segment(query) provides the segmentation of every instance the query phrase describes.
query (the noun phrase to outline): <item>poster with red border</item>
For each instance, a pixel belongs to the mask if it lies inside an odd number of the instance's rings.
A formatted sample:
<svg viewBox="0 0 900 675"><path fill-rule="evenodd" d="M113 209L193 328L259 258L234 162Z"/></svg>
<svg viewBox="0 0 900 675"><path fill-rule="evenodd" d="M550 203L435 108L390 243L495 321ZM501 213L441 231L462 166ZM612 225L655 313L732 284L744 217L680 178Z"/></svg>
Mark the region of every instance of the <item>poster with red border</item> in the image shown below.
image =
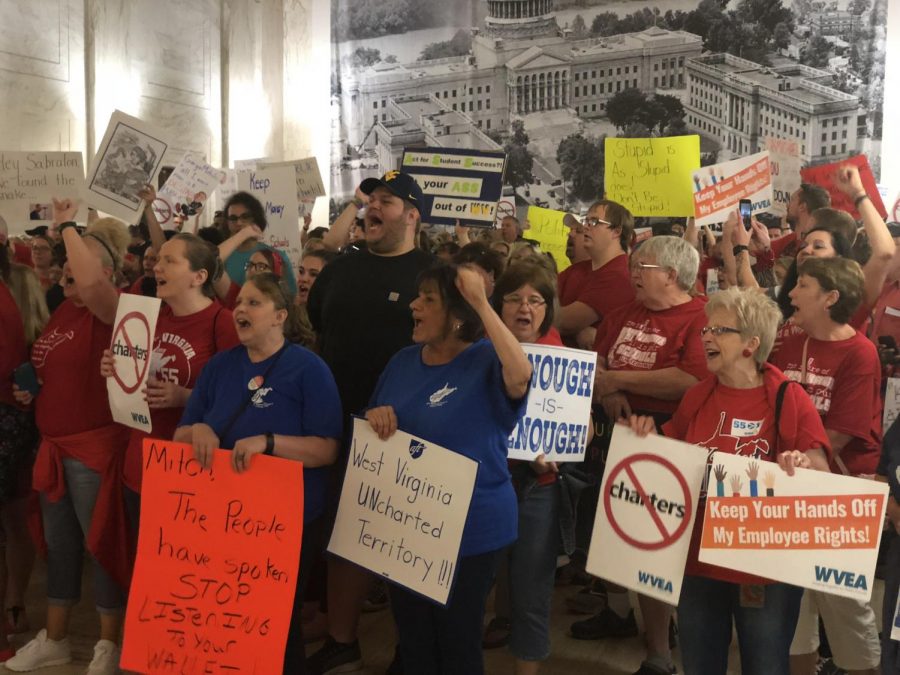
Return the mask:
<svg viewBox="0 0 900 675"><path fill-rule="evenodd" d="M678 603L702 483L707 463L707 452L704 448L656 435L640 438L625 425L617 425L613 433L603 479L586 568L589 573L673 605Z"/></svg>

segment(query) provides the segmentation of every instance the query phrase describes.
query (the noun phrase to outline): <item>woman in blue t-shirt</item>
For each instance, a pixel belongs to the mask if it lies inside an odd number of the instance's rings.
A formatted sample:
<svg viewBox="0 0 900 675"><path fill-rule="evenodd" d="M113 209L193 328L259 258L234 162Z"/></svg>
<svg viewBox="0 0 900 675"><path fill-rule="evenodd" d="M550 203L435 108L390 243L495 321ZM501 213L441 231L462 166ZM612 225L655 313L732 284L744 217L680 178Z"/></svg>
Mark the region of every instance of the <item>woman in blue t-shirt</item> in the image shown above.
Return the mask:
<svg viewBox="0 0 900 675"><path fill-rule="evenodd" d="M414 323L412 338L417 344L399 351L389 362L376 387L366 417L379 438L386 439L400 428L479 462L476 482L461 543L457 574L447 606L442 608L406 589L391 584L392 608L399 631L400 653L405 672L477 675L483 672L481 633L485 604L501 551L517 537L516 499L507 465L507 438L524 410L532 368L520 345L489 304L481 274L471 268L440 265L423 272L418 279L418 296L411 304Z"/></svg>
<svg viewBox="0 0 900 675"><path fill-rule="evenodd" d="M248 280L241 289L233 314L235 325L241 345L214 356L202 371L189 399L174 440L192 444L195 457L206 468L210 468L214 449L232 449L232 465L236 471L251 470L251 457L256 454L268 454L303 463L304 522L300 566L283 672L293 675L305 672L300 613L305 582L312 564L321 552L325 533L324 520L327 467L335 461L342 432L342 409L336 385L329 369L318 356L285 338L292 335L295 309L288 293L273 274L261 273Z"/></svg>

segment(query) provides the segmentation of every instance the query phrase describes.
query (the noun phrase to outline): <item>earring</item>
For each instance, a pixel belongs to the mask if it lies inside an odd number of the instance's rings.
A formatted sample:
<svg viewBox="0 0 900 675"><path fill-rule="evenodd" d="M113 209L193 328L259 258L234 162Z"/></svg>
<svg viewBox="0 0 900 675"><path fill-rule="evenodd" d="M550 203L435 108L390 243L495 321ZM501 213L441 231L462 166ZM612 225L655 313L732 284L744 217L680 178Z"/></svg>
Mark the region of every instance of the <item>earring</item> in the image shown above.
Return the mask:
<svg viewBox="0 0 900 675"><path fill-rule="evenodd" d="M745 348L742 352L743 356L748 358L752 356L754 354L753 353L749 348Z"/></svg>
<svg viewBox="0 0 900 675"><path fill-rule="evenodd" d="M454 330L457 332L459 332L462 326L462 324L458 322L454 325Z"/></svg>

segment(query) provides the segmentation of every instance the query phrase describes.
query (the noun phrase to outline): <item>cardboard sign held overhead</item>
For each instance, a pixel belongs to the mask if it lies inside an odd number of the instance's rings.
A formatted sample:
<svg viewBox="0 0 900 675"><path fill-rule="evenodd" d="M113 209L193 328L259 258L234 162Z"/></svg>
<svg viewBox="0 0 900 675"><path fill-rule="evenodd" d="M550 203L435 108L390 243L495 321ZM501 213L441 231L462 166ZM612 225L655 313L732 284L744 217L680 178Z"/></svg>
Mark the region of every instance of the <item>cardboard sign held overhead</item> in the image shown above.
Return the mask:
<svg viewBox="0 0 900 675"><path fill-rule="evenodd" d="M842 165L851 164L858 168L863 186L872 203L883 218L887 219L887 211L882 200L871 168L865 155L855 155L843 161L834 163L807 167L800 172L804 182L818 185L826 189L831 197L831 207L848 212L856 219L861 218L854 204L852 199L836 188L834 184L834 178L837 171Z"/></svg>
<svg viewBox="0 0 900 675"><path fill-rule="evenodd" d="M764 147L769 153L770 171L772 176L773 194L773 203L770 211L781 216L786 215L788 203L793 192L799 188L801 183L800 141L769 137L764 138Z"/></svg>
<svg viewBox="0 0 900 675"><path fill-rule="evenodd" d="M772 187L772 178L767 151L747 157L701 168L693 173L695 220L697 227L726 221L730 213L736 210L741 199L750 199L753 213L771 209L773 196Z"/></svg>
<svg viewBox="0 0 900 675"><path fill-rule="evenodd" d="M365 420L355 418L350 453L336 520L328 551L431 599L442 605L447 603L455 577L461 541L476 478L477 462L466 457L399 430L385 441L380 440Z"/></svg>
<svg viewBox="0 0 900 675"><path fill-rule="evenodd" d="M799 468L793 476L789 476L773 463L755 461L745 457L717 452L712 457L713 471L710 478L699 556L701 562L768 578L777 570L777 581L866 601L871 597L877 555L889 488L885 483Z"/></svg>
<svg viewBox="0 0 900 675"><path fill-rule="evenodd" d="M508 440L508 458L531 461L542 453L549 462L583 461L586 451L597 357L596 352L553 346L522 344L523 348L533 368L532 380L525 415L520 417Z"/></svg>
<svg viewBox="0 0 900 675"><path fill-rule="evenodd" d="M453 225L459 220L465 226L492 227L495 220L497 205L502 193L502 182L506 161L506 153L446 148L418 148L405 150L400 170L415 177L424 194L424 203L421 215L423 223Z"/></svg>
<svg viewBox="0 0 900 675"><path fill-rule="evenodd" d="M50 223L52 219L52 198L68 198L82 201L76 219L80 222L85 222L87 217L86 192L82 154L78 152L18 152L0 151L0 216L6 221L11 235L19 235L35 226Z"/></svg>
<svg viewBox="0 0 900 675"><path fill-rule="evenodd" d="M704 448L655 435L640 439L626 426L617 425L613 433L606 469L601 486L599 503L586 568L590 573L676 606L679 599L701 485L706 468L707 452Z"/></svg>
<svg viewBox="0 0 900 675"><path fill-rule="evenodd" d="M99 149L89 168L87 182L87 196L89 204L101 211L121 219L127 224L134 224L139 220L144 204L137 194L145 184L155 182L163 161L163 157L170 143L162 133L149 124L116 110L112 115Z"/></svg>
<svg viewBox="0 0 900 675"><path fill-rule="evenodd" d="M225 172L208 164L198 157L186 154L158 192L153 208L158 221L164 229L174 229L174 217L185 212L185 206L197 202L204 206L214 192L226 179Z"/></svg>
<svg viewBox="0 0 900 675"><path fill-rule="evenodd" d="M691 197L691 182L693 172L700 168L700 140L698 135L651 138L606 138L604 147L605 167L604 177L606 197L622 204L635 216L681 217L694 215L694 206Z"/></svg>
<svg viewBox="0 0 900 675"><path fill-rule="evenodd" d="M262 203L268 225L261 241L268 246L285 251L295 267L298 265L302 252L298 219L298 208L296 186L296 173L293 166L278 166L238 172L238 188L252 194Z"/></svg>
<svg viewBox="0 0 900 675"><path fill-rule="evenodd" d="M189 445L146 438L143 447L143 475L139 542L134 574L128 600L121 668L140 673L179 673L183 675L281 673L296 585L303 528L303 486L301 463L262 455L253 456L249 470L238 475L230 465L231 452L216 450L211 470L202 469Z"/></svg>
<svg viewBox="0 0 900 675"><path fill-rule="evenodd" d="M143 393L150 375L150 367L157 320L161 304L160 299L130 294L121 294L113 327L113 336L110 348L115 358L115 375L107 379L107 387L111 412L116 422L148 433L152 431L151 414Z"/></svg>
<svg viewBox="0 0 900 675"><path fill-rule="evenodd" d="M571 264L566 254L566 249L570 228L564 223L564 219L567 214L563 212L534 206L529 206L527 218L529 226L524 236L539 243L542 252L550 253L556 262L558 271L563 271Z"/></svg>
<svg viewBox="0 0 900 675"><path fill-rule="evenodd" d="M298 214L301 218L311 213L317 197L324 196L326 193L316 157L284 162L260 162L258 167L262 168L284 166L293 166L296 172L298 209Z"/></svg>

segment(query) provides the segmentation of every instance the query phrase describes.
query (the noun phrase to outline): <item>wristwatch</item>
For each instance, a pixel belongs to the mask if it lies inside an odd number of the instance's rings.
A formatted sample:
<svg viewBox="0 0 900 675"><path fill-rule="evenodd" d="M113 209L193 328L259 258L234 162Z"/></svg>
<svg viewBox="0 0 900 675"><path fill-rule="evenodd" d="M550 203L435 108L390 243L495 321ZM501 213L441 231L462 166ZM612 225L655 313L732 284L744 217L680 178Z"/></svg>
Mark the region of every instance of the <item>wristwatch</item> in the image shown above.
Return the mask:
<svg viewBox="0 0 900 675"><path fill-rule="evenodd" d="M275 441L273 432L266 432L265 436L266 442L266 446L263 454L270 455L274 455L274 447Z"/></svg>
<svg viewBox="0 0 900 675"><path fill-rule="evenodd" d="M73 221L67 221L60 224L56 229L57 233L61 236L64 231L69 228L77 228L77 224Z"/></svg>
<svg viewBox="0 0 900 675"><path fill-rule="evenodd" d="M749 251L749 247L746 245L736 245L735 247L734 245L732 252L735 257L739 255L740 253L745 251Z"/></svg>

